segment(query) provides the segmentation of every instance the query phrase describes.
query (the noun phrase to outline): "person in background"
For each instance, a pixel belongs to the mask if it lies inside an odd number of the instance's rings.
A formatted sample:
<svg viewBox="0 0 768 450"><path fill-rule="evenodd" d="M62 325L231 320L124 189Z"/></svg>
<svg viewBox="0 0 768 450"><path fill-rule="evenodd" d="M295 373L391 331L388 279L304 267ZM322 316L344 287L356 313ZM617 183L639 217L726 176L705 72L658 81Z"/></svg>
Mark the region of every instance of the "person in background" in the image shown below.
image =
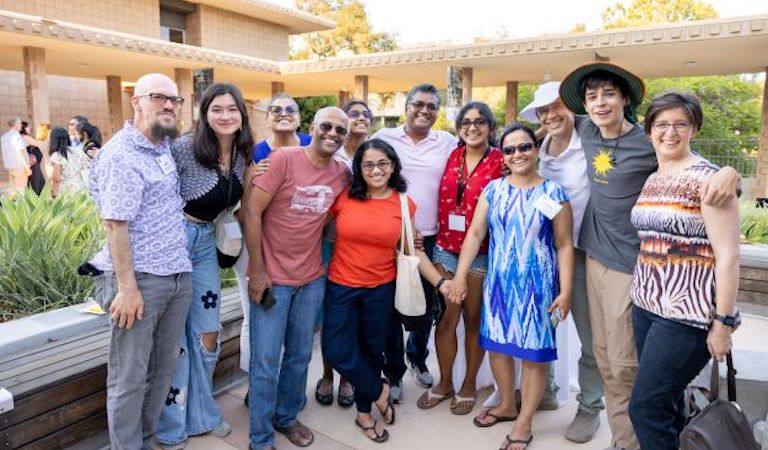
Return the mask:
<svg viewBox="0 0 768 450"><path fill-rule="evenodd" d="M433 257L434 264L443 277L449 280L454 277L462 244L472 220L479 196L489 181L502 177L503 155L495 145L496 121L488 105L481 102L469 102L458 112L455 126L459 133L459 144L450 156L440 183L438 211L439 231ZM475 404L477 375L485 353L479 343L480 315L482 300L482 288L487 266L487 243L485 240L473 262L467 280L468 287L466 300L460 304L446 303L445 313L435 329L435 344L440 372L440 382L421 396L416 403L420 409L431 409L447 399L452 399L450 409L453 414L460 415L470 414ZM465 354L466 373L459 391L455 391L453 383L453 369L457 354L457 325L462 316L465 330L464 347L461 351Z"/></svg>
<svg viewBox="0 0 768 450"><path fill-rule="evenodd" d="M45 146L45 139L39 140L31 135L31 128L28 122L23 121L20 133L27 147L26 149L31 173L28 180L28 186L39 196L45 184L45 176L42 168L44 163L44 157L40 147Z"/></svg>
<svg viewBox="0 0 768 450"><path fill-rule="evenodd" d="M63 193L73 193L88 190L90 160L80 147L69 147L69 137L66 129L57 126L51 131L49 143L49 161L52 166L50 181L51 187L51 194L54 198Z"/></svg>
<svg viewBox="0 0 768 450"><path fill-rule="evenodd" d="M178 173L182 198L186 203L184 210L188 240L187 248L192 265L192 288L191 303L184 334L179 342L181 350L169 392L176 400L165 404L158 423L157 440L165 450L175 450L184 448L189 437L209 432L218 437L226 436L231 430L213 396L213 374L219 358L220 346L220 331L221 285L214 220L224 210L237 204L243 195L245 170L253 144L246 103L235 85L216 83L206 89L200 99L200 114L192 134L183 135L170 146ZM90 141L84 139L86 150Z"/></svg>
<svg viewBox="0 0 768 450"><path fill-rule="evenodd" d="M10 177L11 187L15 190L20 191L26 188L29 177L31 173L26 149L26 145L20 133L22 128L22 122L20 118L14 118L8 121L9 130L3 134L0 140L0 148L2 151L2 160L4 169L10 172Z"/></svg>
<svg viewBox="0 0 768 450"><path fill-rule="evenodd" d="M378 443L386 441L390 434L382 426L395 423L395 411L391 403L389 387L380 377L386 343L394 307L396 268L396 248L403 229L402 202L408 202L406 211L412 216L416 205L404 195L407 184L400 174L400 162L394 150L385 141L374 139L361 144L352 162L353 178L349 189L337 198L330 212L336 223L335 250L329 266L324 303L325 309L322 340L324 353L331 365L355 385L357 416L355 422L371 440ZM434 286L438 287L447 295L449 284L433 266L423 251L418 251L420 272ZM370 413L374 403L382 418L381 422L374 420ZM365 263L360 263L360 255L365 255Z"/></svg>
<svg viewBox="0 0 768 450"><path fill-rule="evenodd" d="M372 117L370 110L364 101L352 99L342 106L342 110L346 113L350 123L350 129L344 144L334 155L334 159L345 163L350 171L352 171L352 162L359 146L367 139ZM324 405L331 405L333 401L333 369L327 360L323 357L323 374L316 384L315 397L317 401ZM345 378L341 376L338 392L338 405L345 407L352 406L355 400L353 387ZM335 230L332 223L327 225L324 231L323 246L323 263L327 265L333 252L333 244L335 236Z"/></svg>
<svg viewBox="0 0 768 450"><path fill-rule="evenodd" d="M659 169L648 177L630 215L640 240L640 249L630 291L632 303L632 323L639 361L638 370L629 405L629 415L642 450L674 450L679 448L679 437L687 418L684 400L685 388L713 357L720 361L732 348L731 335L740 322L736 303L739 275L739 207L735 197L722 206L709 206L702 201L702 185L720 169L691 150L691 141L703 125L703 113L698 98L688 92L665 92L653 99L645 115L644 131L653 145Z"/></svg>
<svg viewBox="0 0 768 450"><path fill-rule="evenodd" d="M573 271L572 215L567 195L562 187L541 177L537 172L538 148L533 130L518 124L505 129L500 136L504 161L511 175L489 182L479 200L473 219L461 250L457 269L449 298L452 302L460 303L466 299L468 273L486 236L490 234L488 271L484 285L480 343L490 354L491 367L501 395L501 404L484 411L474 419L475 426L488 427L504 421L516 421L500 448L504 450L524 450L533 439L532 428L533 416L543 394L547 380L548 362L557 359L555 326L569 314ZM523 360L521 392L522 403L519 415L516 410L514 357Z"/></svg>
<svg viewBox="0 0 768 450"><path fill-rule="evenodd" d="M79 115L75 115L70 118L67 129L70 141L69 146L76 147L80 146L84 143L80 139L77 130L77 125L81 123L88 123L87 117Z"/></svg>
<svg viewBox="0 0 768 450"><path fill-rule="evenodd" d="M82 149L89 158L93 158L102 145L102 135L98 127L87 122L81 122L76 127L76 132L78 136L78 140L82 143Z"/></svg>

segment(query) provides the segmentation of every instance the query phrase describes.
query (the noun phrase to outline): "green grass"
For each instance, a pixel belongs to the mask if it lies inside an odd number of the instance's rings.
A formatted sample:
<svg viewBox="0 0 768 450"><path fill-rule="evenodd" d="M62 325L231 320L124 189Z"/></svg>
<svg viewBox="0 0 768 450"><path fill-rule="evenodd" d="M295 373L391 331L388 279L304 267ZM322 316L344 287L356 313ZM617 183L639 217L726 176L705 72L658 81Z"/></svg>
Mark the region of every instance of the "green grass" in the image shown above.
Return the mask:
<svg viewBox="0 0 768 450"><path fill-rule="evenodd" d="M768 208L756 208L752 202L741 202L740 208L741 218L741 227L742 241L748 243L755 243L768 244Z"/></svg>

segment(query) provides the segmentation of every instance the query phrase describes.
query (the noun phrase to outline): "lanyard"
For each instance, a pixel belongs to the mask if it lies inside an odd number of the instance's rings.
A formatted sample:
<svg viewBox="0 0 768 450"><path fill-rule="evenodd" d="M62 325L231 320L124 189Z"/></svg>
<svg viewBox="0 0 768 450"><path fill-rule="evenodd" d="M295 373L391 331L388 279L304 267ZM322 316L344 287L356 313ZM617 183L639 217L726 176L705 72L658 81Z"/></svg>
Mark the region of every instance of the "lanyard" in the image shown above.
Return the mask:
<svg viewBox="0 0 768 450"><path fill-rule="evenodd" d="M456 202L457 209L461 207L464 192L469 181L472 176L479 166L480 166L490 150L490 146L488 146L477 164L464 180L464 170L466 163L466 154L467 150L465 146L458 171Z"/></svg>

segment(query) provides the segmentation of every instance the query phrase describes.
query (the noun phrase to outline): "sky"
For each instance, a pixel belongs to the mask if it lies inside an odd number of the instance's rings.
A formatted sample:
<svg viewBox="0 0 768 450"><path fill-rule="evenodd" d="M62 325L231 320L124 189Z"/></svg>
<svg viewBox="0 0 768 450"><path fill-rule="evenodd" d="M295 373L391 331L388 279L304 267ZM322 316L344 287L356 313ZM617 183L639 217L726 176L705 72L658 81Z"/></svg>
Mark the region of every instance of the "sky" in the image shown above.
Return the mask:
<svg viewBox="0 0 768 450"><path fill-rule="evenodd" d="M546 34L567 32L579 23L585 23L588 31L596 30L602 23L601 13L609 6L615 4L618 0L541 0L537 1L503 0L464 0L460 1L442 0L362 0L366 7L374 31L395 32L399 45L406 47L433 42L444 42L461 43L472 42L474 37L500 38L505 37L511 39L528 37ZM708 0L723 17L759 14L768 14L768 3L764 0ZM275 3L292 6L292 0L270 0ZM632 0L625 0L624 4L630 4Z"/></svg>

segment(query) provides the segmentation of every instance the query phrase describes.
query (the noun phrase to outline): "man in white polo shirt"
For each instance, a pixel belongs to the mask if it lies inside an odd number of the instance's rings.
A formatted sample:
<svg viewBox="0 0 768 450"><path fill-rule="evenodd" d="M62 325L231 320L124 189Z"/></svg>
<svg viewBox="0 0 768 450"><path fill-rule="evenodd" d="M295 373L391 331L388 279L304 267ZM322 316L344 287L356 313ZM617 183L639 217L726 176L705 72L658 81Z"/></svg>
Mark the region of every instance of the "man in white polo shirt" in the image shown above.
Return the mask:
<svg viewBox="0 0 768 450"><path fill-rule="evenodd" d="M585 155L581 145L581 140L575 130L573 113L566 108L559 97L560 81L543 83L534 94L534 100L521 111L520 116L531 123L540 123L548 131L539 152L540 164L539 169L542 176L559 184L565 188L571 201L574 223L574 243L578 242L580 228L590 191ZM575 248L575 267L573 285L572 314L581 342L581 354L578 365L578 375L580 391L577 397L579 405L575 418L567 430L565 436L569 440L581 443L590 441L599 427L599 412L604 409L602 380L593 351L586 285L586 253L581 249ZM553 397L557 389L551 376L546 395Z"/></svg>
<svg viewBox="0 0 768 450"><path fill-rule="evenodd" d="M438 228L437 208L439 184L450 153L457 147L458 140L448 132L432 129L438 115L440 100L436 86L429 84L418 84L408 92L405 111L406 121L402 126L380 130L372 137L383 139L395 149L402 164L402 174L408 182L408 194L416 204L415 225L423 237L425 251L431 260ZM434 383L425 363L428 354L427 345L433 319L433 307L437 303L432 286L422 279L427 301L427 318L409 334L406 352L410 367L419 385L429 388ZM406 369L403 353L402 330L400 323L393 321L393 330L387 347L384 373L390 383L392 401L399 404L402 398L401 381Z"/></svg>

